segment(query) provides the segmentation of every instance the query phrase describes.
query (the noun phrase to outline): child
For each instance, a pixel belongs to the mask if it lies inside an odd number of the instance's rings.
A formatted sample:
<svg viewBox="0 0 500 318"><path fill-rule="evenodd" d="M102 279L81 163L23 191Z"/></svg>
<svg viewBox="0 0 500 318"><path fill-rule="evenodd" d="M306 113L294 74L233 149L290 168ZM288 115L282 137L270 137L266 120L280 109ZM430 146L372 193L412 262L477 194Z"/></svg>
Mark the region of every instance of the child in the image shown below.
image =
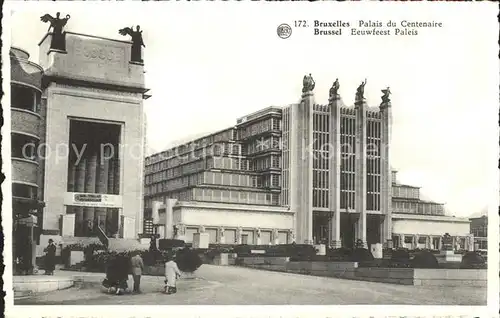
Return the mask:
<svg viewBox="0 0 500 318"><path fill-rule="evenodd" d="M166 275L165 284L166 284L165 289L165 293L167 294L171 294L176 293L176 279L181 276L180 270L179 269L175 261L175 257L169 257L169 260L166 262L165 267L165 277Z"/></svg>

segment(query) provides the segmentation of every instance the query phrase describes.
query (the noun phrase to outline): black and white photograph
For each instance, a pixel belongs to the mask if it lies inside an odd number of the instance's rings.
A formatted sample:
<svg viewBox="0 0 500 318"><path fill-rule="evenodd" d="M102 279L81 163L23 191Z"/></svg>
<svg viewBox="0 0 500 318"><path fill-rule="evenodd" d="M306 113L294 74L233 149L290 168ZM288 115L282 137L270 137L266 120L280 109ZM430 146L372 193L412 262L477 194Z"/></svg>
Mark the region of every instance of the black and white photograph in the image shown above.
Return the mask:
<svg viewBox="0 0 500 318"><path fill-rule="evenodd" d="M32 2L5 1L3 10L2 59L3 86L2 169L7 179L2 183L6 317L127 316L133 317L204 315L291 317L420 315L493 316L499 313L499 116L498 7L493 3L342 3L322 1L311 3L203 2Z"/></svg>

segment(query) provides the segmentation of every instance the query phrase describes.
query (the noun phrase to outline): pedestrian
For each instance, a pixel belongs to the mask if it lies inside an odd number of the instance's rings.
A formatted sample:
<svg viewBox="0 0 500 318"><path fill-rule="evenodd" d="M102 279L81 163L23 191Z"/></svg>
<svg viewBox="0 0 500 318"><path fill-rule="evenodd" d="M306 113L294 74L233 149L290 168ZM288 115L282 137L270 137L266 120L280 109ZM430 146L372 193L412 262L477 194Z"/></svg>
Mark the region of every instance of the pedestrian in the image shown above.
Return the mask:
<svg viewBox="0 0 500 318"><path fill-rule="evenodd" d="M144 269L144 264L139 252L137 251L136 251L131 259L131 269L134 282L133 292L137 294L141 293L140 286L140 282L142 273Z"/></svg>
<svg viewBox="0 0 500 318"><path fill-rule="evenodd" d="M55 261L56 247L53 240L49 239L48 243L49 243L47 247L43 250L46 252L45 257L45 274L48 275L52 275L54 274L55 266Z"/></svg>
<svg viewBox="0 0 500 318"><path fill-rule="evenodd" d="M181 273L175 261L175 257L174 255L170 255L167 257L167 261L168 260L165 265L165 277L166 275L165 284L166 284L165 289L165 293L167 294L171 294L176 293L176 279L181 276Z"/></svg>

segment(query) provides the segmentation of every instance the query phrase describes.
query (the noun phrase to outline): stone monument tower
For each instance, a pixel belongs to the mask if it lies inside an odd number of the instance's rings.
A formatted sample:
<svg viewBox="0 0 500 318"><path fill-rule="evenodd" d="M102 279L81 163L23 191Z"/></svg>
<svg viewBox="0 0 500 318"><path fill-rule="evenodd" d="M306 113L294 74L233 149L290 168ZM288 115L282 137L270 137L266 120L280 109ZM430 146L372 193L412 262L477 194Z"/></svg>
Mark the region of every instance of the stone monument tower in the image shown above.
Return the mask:
<svg viewBox="0 0 500 318"><path fill-rule="evenodd" d="M300 244L313 244L313 179L312 175L313 155L313 108L315 101L313 92L315 84L311 74L304 76L301 103L291 106L291 117L293 121L290 125L290 186L291 208L295 212L296 224L296 242Z"/></svg>
<svg viewBox="0 0 500 318"><path fill-rule="evenodd" d="M144 130L143 99L148 97L144 82L144 63L131 60L131 42L110 39L64 31L62 45L54 49L51 32L39 42L40 64L44 70L42 102L47 106L46 118L47 126L44 138L45 147L45 163L44 199L47 204L43 218L43 231L52 235L69 236L95 236L97 232L104 233L109 237L136 238L142 229L144 154Z"/></svg>

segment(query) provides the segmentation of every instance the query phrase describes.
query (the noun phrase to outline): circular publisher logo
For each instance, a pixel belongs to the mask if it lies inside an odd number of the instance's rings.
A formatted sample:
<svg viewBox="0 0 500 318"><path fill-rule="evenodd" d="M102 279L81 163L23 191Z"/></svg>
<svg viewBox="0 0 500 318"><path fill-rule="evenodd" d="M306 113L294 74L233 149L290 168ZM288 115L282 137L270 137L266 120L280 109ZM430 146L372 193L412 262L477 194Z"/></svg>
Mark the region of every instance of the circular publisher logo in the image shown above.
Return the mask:
<svg viewBox="0 0 500 318"><path fill-rule="evenodd" d="M278 26L277 31L278 36L283 39L286 39L290 37L292 33L292 29L289 25L285 23Z"/></svg>

